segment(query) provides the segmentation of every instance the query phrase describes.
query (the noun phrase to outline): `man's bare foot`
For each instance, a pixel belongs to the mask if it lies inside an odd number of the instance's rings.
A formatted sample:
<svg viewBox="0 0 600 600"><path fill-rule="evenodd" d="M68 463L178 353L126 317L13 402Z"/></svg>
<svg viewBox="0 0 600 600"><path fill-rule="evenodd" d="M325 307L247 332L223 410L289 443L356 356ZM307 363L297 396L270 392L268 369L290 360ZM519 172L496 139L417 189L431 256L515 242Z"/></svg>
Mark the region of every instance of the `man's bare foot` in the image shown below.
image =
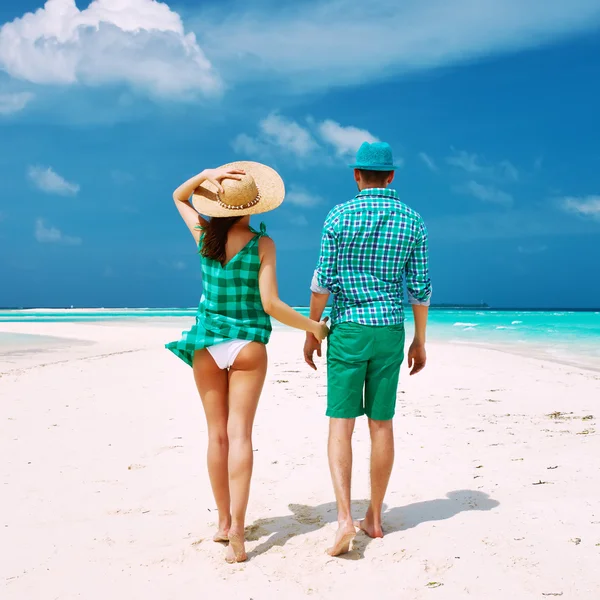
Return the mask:
<svg viewBox="0 0 600 600"><path fill-rule="evenodd" d="M225 558L226 562L233 564L246 561L247 559L245 548L244 534L241 535L236 532L229 531L229 544L226 550Z"/></svg>
<svg viewBox="0 0 600 600"><path fill-rule="evenodd" d="M368 513L364 520L354 521L354 526L365 532L369 537L374 538L383 538L384 534L382 528L381 523L376 524L371 516Z"/></svg>
<svg viewBox="0 0 600 600"><path fill-rule="evenodd" d="M356 531L354 526L349 524L341 525L338 528L333 546L326 551L331 556L338 556L348 552L352 541L356 535Z"/></svg>

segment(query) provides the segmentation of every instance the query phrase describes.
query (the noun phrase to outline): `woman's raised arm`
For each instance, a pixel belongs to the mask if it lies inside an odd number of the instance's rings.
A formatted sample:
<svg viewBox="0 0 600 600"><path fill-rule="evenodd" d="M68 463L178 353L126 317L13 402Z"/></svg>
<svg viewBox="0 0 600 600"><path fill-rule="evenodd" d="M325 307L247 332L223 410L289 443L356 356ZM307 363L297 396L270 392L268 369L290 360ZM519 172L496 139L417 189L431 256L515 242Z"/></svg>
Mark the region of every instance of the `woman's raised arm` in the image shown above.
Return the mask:
<svg viewBox="0 0 600 600"><path fill-rule="evenodd" d="M181 216L198 244L200 236L198 225L205 226L207 222L195 209L190 201L190 197L197 188L205 181L209 181L215 185L219 193L223 193L223 189L220 182L226 179L233 179L240 180L241 176L245 174L244 170L234 169L207 169L186 181L182 184L174 191L173 196L176 206Z"/></svg>

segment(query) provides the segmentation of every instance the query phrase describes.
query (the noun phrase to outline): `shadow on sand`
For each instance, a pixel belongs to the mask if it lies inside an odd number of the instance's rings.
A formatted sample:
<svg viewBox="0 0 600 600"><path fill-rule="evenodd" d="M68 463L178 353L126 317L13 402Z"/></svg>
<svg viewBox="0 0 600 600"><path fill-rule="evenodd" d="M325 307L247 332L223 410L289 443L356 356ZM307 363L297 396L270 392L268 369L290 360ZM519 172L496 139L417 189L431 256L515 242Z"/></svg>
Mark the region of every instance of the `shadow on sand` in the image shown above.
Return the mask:
<svg viewBox="0 0 600 600"><path fill-rule="evenodd" d="M471 511L488 511L500 506L498 502L481 491L459 490L447 493L446 498L424 501L390 509L384 504L383 524L386 535L410 529L424 523L449 519L462 512ZM289 539L316 531L337 519L335 502L314 506L294 504L289 505L292 514L283 516L257 520L245 530L248 542L268 537L248 554L251 559L277 546L283 547ZM354 550L344 557L352 560L363 558L365 550L371 540L368 536L359 533L354 543ZM353 514L362 518L368 507L368 500L353 501Z"/></svg>

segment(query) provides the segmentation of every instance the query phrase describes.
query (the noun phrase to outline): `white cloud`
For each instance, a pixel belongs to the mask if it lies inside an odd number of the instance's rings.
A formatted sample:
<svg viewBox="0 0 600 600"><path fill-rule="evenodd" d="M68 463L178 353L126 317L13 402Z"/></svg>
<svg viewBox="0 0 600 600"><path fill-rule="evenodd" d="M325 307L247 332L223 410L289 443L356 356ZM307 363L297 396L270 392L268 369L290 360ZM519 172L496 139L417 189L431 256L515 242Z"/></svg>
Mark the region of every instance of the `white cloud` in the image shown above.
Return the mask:
<svg viewBox="0 0 600 600"><path fill-rule="evenodd" d="M290 204L302 207L311 207L319 204L322 200L320 196L309 192L303 188L295 186L291 186L289 191L286 194L285 201Z"/></svg>
<svg viewBox="0 0 600 600"><path fill-rule="evenodd" d="M468 194L484 202L506 206L510 206L513 202L513 197L509 194L490 185L484 185L472 180L461 187L457 188L457 191Z"/></svg>
<svg viewBox="0 0 600 600"><path fill-rule="evenodd" d="M468 173L509 182L516 182L519 178L519 172L517 168L507 160L503 160L496 164L490 164L477 154L459 150L452 148L452 154L445 159L447 163Z"/></svg>
<svg viewBox="0 0 600 600"><path fill-rule="evenodd" d="M548 250L548 246L544 244L531 244L533 245L518 246L518 252L521 254L537 254L542 253Z"/></svg>
<svg viewBox="0 0 600 600"><path fill-rule="evenodd" d="M584 217L588 217L600 220L600 195L591 195L584 197L566 197L562 198L561 203L562 208L567 212L573 213Z"/></svg>
<svg viewBox="0 0 600 600"><path fill-rule="evenodd" d="M56 194L66 196L72 196L77 194L80 190L79 184L69 182L57 173L50 167L30 166L28 172L28 177L37 188L44 192L51 194Z"/></svg>
<svg viewBox="0 0 600 600"><path fill-rule="evenodd" d="M305 156L309 153L317 148L317 144L308 130L292 120L283 117L275 113L273 113L260 122L260 128L265 137L275 145L284 148L301 157Z"/></svg>
<svg viewBox="0 0 600 600"><path fill-rule="evenodd" d="M177 271L181 271L186 270L187 266L185 262L181 260L175 260L169 261L162 259L158 262L161 266Z"/></svg>
<svg viewBox="0 0 600 600"><path fill-rule="evenodd" d="M81 238L77 237L66 236L58 229L52 226L47 226L42 218L36 219L35 228L35 239L40 243L57 243L67 245L80 245L82 242Z"/></svg>
<svg viewBox="0 0 600 600"><path fill-rule="evenodd" d="M231 144L236 153L249 156L268 157L275 151L283 150L300 158L304 158L318 150L319 146L309 130L293 120L282 116L276 113L272 113L259 122L259 133L255 138L243 133L237 136Z"/></svg>
<svg viewBox="0 0 600 600"><path fill-rule="evenodd" d="M543 209L516 209L506 210L502 209L461 215L456 214L439 217L430 217L426 222L431 239L438 239L444 241L467 241L501 239L513 239L524 245L524 241L542 237L552 237L586 235L598 235L598 223L592 220L582 219L566 219L559 213Z"/></svg>
<svg viewBox="0 0 600 600"><path fill-rule="evenodd" d="M34 98L34 94L26 92L22 92L20 93L4 93L0 94L0 115L8 115L22 111Z"/></svg>
<svg viewBox="0 0 600 600"><path fill-rule="evenodd" d="M135 177L130 173L116 169L111 171L110 175L113 182L117 185L127 185L132 183L135 181Z"/></svg>
<svg viewBox="0 0 600 600"><path fill-rule="evenodd" d="M515 182L519 180L519 171L513 164L506 160L502 160L496 168L496 172L503 180Z"/></svg>
<svg viewBox="0 0 600 600"><path fill-rule="evenodd" d="M292 224L300 227L304 227L308 225L308 219L303 215L292 215L289 220Z"/></svg>
<svg viewBox="0 0 600 600"><path fill-rule="evenodd" d="M470 61L482 57L545 45L594 28L600 21L600 5L597 0L453 0L373 0L365 4L350 0L323 0L319 2L281 2L277 0L263 0L259 2L236 3L232 11L216 11L209 6L198 15L198 31L202 31L203 46L211 58L237 80L256 81L260 78L283 81L295 92L376 81L412 71L430 69Z"/></svg>
<svg viewBox="0 0 600 600"><path fill-rule="evenodd" d="M418 156L422 161L432 172L436 172L439 170L433 158L428 155L428 154L424 152L420 152Z"/></svg>
<svg viewBox="0 0 600 600"><path fill-rule="evenodd" d="M194 34L185 32L181 17L164 3L153 0L96 0L80 11L73 0L48 0L43 7L5 24L0 29L0 68L15 78L39 84L128 84L160 96L172 96L191 94L197 92L212 93L220 91L221 83L210 63L198 45Z"/></svg>
<svg viewBox="0 0 600 600"><path fill-rule="evenodd" d="M330 119L320 122L315 122L311 119L307 119L307 126L302 125L296 121L273 112L264 119L259 122L259 131L255 138L245 133L240 134L232 141L232 147L236 153L248 156L254 156L266 158L271 157L282 150L304 161L319 160L323 163L328 161L324 156L328 146L332 147L338 157L347 157L355 154L362 143L366 141L371 142L380 141L373 134L366 130L351 126L343 126ZM402 163L400 159L395 163Z"/></svg>
<svg viewBox="0 0 600 600"><path fill-rule="evenodd" d="M232 142L233 149L237 154L246 155L251 158L252 156L261 157L267 156L269 149L267 144L244 133L241 133Z"/></svg>
<svg viewBox="0 0 600 600"><path fill-rule="evenodd" d="M479 173L484 169L479 164L477 155L462 151L457 151L453 149L453 154L446 159L447 163L451 165L462 169L470 173Z"/></svg>
<svg viewBox="0 0 600 600"><path fill-rule="evenodd" d="M332 120L326 120L318 126L319 133L322 139L334 147L338 156L346 156L355 154L363 142L367 142L371 143L381 141L368 131L351 126L342 126L338 123Z"/></svg>

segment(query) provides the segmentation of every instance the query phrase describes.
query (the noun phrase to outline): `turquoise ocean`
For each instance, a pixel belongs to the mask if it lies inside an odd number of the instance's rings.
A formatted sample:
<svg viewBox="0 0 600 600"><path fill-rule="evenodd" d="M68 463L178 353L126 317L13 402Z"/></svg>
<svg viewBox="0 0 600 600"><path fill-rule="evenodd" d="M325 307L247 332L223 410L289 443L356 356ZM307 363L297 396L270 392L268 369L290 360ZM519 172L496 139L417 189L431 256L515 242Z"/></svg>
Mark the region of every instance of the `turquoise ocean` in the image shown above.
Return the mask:
<svg viewBox="0 0 600 600"><path fill-rule="evenodd" d="M551 311L533 310L453 309L431 308L427 338L432 342L436 341L474 344L562 362L600 369L600 311L585 311L555 310ZM33 310L0 310L0 327L3 322L76 323L113 322L145 322L149 324L163 325L181 322L181 328L185 329L194 317L196 309L147 309ZM18 336L0 333L0 351L8 339L13 346ZM407 310L407 328L409 336L412 328L411 310ZM308 308L299 307L300 311L307 315Z"/></svg>

